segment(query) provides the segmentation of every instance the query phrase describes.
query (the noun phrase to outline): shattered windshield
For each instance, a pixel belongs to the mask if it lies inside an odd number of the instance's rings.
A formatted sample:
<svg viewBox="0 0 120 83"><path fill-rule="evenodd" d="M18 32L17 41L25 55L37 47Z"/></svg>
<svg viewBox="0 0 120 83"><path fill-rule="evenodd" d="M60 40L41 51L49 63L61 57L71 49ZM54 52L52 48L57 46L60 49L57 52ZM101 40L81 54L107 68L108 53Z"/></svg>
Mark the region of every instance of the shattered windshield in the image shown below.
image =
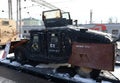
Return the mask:
<svg viewBox="0 0 120 83"><path fill-rule="evenodd" d="M55 11L50 11L44 12L44 16L43 14L44 18L45 19L49 19L56 18L60 18L61 16L60 11L58 10L53 10Z"/></svg>

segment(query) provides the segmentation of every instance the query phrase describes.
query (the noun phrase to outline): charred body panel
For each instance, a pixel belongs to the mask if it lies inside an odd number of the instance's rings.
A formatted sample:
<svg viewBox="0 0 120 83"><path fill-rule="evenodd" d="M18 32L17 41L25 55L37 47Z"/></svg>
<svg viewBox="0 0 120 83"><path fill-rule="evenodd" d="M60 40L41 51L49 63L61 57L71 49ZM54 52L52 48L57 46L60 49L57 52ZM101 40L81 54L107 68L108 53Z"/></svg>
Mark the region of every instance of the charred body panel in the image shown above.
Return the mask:
<svg viewBox="0 0 120 83"><path fill-rule="evenodd" d="M26 49L28 50L24 50L27 52L27 55L26 55L28 59L33 60L31 59L38 61L40 58L42 61L41 57L42 57L46 58L45 54L46 56L46 45L45 38L46 36L44 31L31 31L30 34L31 32L30 36L30 40L26 45Z"/></svg>
<svg viewBox="0 0 120 83"><path fill-rule="evenodd" d="M76 38L74 40L78 42L85 43L104 43L105 44L112 43L112 39L107 35L106 36L103 32L103 34L95 31L95 32L91 30L85 29L79 29L81 30L77 30L77 31L73 33L77 33L75 35L73 34ZM75 36L76 35L78 36Z"/></svg>
<svg viewBox="0 0 120 83"><path fill-rule="evenodd" d="M26 51L27 53L28 51L27 56L30 60L33 60L46 63L51 63L49 62L56 63L60 63L67 62L71 53L71 38L69 38L69 36L65 30L57 29L50 29L50 30L32 31L31 32L31 39L27 45L26 46L27 50Z"/></svg>
<svg viewBox="0 0 120 83"><path fill-rule="evenodd" d="M55 56L60 58L61 57L68 58L70 54L71 48L71 41L70 43L71 38L69 37L68 32L66 32L63 30L55 29L57 30L48 30L47 35L47 43L48 41L47 45L48 51L47 50L48 56L49 54L52 58L52 56L55 57L54 55L58 55L57 56Z"/></svg>

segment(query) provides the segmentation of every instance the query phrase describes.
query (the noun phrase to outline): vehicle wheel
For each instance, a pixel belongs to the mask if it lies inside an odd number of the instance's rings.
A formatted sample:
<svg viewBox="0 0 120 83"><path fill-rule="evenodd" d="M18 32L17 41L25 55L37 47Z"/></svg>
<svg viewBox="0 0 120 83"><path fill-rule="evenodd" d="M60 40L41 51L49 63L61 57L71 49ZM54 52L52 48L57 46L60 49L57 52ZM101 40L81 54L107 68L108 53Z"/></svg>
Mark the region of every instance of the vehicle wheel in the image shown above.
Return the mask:
<svg viewBox="0 0 120 83"><path fill-rule="evenodd" d="M102 70L92 69L92 71L90 73L90 77L95 80L97 80L97 78L98 78L101 71Z"/></svg>
<svg viewBox="0 0 120 83"><path fill-rule="evenodd" d="M91 68L83 67L78 67L78 70L77 71L80 76L85 78L89 78L90 76L90 72L93 70Z"/></svg>
<svg viewBox="0 0 120 83"><path fill-rule="evenodd" d="M17 62L24 63L26 62L25 50L24 47L18 46L20 47L15 48L14 54L15 52L15 58Z"/></svg>

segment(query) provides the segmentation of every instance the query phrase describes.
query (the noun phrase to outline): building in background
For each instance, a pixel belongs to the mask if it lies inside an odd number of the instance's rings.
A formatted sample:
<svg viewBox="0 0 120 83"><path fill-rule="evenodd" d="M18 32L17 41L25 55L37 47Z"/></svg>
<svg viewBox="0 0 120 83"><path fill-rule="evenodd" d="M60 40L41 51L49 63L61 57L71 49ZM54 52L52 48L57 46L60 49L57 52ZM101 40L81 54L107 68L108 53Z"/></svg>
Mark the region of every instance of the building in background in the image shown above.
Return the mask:
<svg viewBox="0 0 120 83"><path fill-rule="evenodd" d="M80 26L91 29L104 32L109 33L116 37L120 37L120 23L108 23L106 24L80 24Z"/></svg>
<svg viewBox="0 0 120 83"><path fill-rule="evenodd" d="M29 17L31 18L28 18L22 19L22 32L21 32L24 38L29 38L30 36L29 31L32 30L40 30L45 28L45 27L42 21L34 18Z"/></svg>
<svg viewBox="0 0 120 83"><path fill-rule="evenodd" d="M26 18L22 19L23 25L24 26L35 26L42 25L42 22L40 20L30 17L31 18Z"/></svg>

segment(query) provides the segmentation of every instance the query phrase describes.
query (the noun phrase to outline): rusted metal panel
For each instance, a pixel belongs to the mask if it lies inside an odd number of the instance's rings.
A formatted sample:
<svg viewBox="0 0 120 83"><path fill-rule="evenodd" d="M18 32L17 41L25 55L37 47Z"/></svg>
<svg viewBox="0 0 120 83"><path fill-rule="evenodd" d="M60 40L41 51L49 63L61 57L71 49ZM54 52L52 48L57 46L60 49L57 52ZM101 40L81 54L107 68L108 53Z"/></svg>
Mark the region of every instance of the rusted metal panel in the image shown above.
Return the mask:
<svg viewBox="0 0 120 83"><path fill-rule="evenodd" d="M114 69L114 58L115 60L114 55L115 55L114 52L115 51L114 48L114 44L103 44L87 43L80 43L74 42L72 46L72 54L69 60L69 63L74 65L79 66L87 67L97 69L108 70L113 71Z"/></svg>

